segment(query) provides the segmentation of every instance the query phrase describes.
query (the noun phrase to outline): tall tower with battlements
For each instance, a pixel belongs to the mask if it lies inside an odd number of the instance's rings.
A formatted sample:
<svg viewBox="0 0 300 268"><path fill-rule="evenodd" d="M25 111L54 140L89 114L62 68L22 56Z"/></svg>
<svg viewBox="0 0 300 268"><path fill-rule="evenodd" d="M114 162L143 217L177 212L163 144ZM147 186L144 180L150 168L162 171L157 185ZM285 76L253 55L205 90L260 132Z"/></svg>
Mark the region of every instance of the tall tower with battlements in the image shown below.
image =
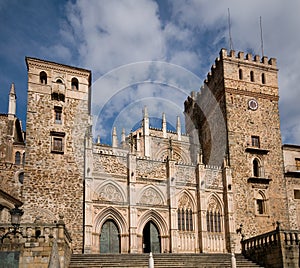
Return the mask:
<svg viewBox="0 0 300 268"><path fill-rule="evenodd" d="M87 70L73 67L33 58L26 58L28 73L28 92L26 153L27 151L23 196L24 194L24 222L32 222L36 220L44 222L53 222L59 220L59 215L63 215L67 229L71 232L73 243L73 250L78 253L82 251L83 243L83 227L84 215L83 210L84 188L84 141L90 130L90 98L91 72Z"/></svg>
<svg viewBox="0 0 300 268"><path fill-rule="evenodd" d="M222 49L205 81L205 85L200 92L189 97L185 103L185 113L189 119L188 121L187 132L197 128L201 145L204 163L222 164L222 161L215 161L216 156L224 159L223 164L230 166L232 173L232 185L229 186L233 193L235 225L239 227L242 223L242 231L247 238L267 231L274 230L277 221L281 222L283 226L288 227L286 193L283 170L282 146L278 105L278 71L275 58L254 56L240 52L236 55L234 51L228 52Z"/></svg>

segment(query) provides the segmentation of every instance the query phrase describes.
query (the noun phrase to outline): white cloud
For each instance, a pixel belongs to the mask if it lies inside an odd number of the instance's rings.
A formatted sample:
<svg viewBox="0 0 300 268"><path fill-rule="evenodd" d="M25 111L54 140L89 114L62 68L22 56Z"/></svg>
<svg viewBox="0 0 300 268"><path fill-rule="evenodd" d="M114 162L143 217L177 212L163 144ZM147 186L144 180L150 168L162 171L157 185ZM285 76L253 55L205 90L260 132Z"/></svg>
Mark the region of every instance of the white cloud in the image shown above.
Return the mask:
<svg viewBox="0 0 300 268"><path fill-rule="evenodd" d="M228 46L228 8L230 8L233 44L235 49L243 51L251 50L256 54L260 54L260 38L259 17L262 16L265 55L278 58L280 97L280 107L284 142L296 142L299 128L300 107L298 103L300 74L297 70L300 57L299 47L300 35L297 35L300 18L298 14L300 4L299 0L291 0L288 4L282 1L264 0L243 1L237 0L222 1L212 0L174 0L168 2L170 17L165 17L163 22L159 13L159 5L154 1L150 0L104 1L90 1L89 4L82 0L66 5L67 23L62 25L61 33L64 41L78 51L80 65L85 66L93 71L94 79L123 64L130 64L135 62L157 60L166 61L177 64L195 72L204 78L210 70L209 66L217 56L217 52L224 44ZM100 108L123 88L137 81L146 80L150 77L169 83L175 82L174 73L163 70L159 70L153 77L153 69L149 66L141 68L137 65L135 69L130 68L100 83L100 88L95 82L94 89L94 107ZM144 95L133 95L141 92L132 90L129 94L114 102L114 110L142 99ZM202 84L197 85L186 84L185 88L192 90L198 89ZM67 50L63 53L69 57ZM162 112L165 107L160 107ZM117 112L113 110L109 114ZM169 95L174 92L170 90Z"/></svg>

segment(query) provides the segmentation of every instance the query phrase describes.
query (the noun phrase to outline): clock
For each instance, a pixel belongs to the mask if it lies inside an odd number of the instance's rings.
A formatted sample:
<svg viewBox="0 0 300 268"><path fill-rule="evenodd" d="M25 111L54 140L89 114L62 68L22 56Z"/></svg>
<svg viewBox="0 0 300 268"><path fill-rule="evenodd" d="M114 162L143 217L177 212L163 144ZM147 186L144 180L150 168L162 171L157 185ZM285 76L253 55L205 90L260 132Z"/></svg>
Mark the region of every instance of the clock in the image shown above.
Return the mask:
<svg viewBox="0 0 300 268"><path fill-rule="evenodd" d="M255 110L257 110L258 106L258 104L256 100L254 99L252 99L248 101L248 108L254 111Z"/></svg>

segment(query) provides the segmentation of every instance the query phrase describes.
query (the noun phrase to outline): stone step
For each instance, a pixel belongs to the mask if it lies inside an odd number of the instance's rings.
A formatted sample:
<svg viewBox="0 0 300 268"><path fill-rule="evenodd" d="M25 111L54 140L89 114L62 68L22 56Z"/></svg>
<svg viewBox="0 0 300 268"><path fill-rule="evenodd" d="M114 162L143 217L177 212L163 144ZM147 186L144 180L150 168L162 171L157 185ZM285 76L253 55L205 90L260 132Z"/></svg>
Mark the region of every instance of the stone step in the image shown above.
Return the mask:
<svg viewBox="0 0 300 268"><path fill-rule="evenodd" d="M149 254L74 254L71 258L69 268L85 268L89 267L98 268L115 268L119 267L136 268L148 268L148 264ZM205 268L220 268L231 267L231 254L203 254L154 254L153 259L154 257L155 268L181 268L179 267L192 268L200 267ZM241 254L237 254L236 257L237 268L241 267L250 268L261 267L246 259Z"/></svg>

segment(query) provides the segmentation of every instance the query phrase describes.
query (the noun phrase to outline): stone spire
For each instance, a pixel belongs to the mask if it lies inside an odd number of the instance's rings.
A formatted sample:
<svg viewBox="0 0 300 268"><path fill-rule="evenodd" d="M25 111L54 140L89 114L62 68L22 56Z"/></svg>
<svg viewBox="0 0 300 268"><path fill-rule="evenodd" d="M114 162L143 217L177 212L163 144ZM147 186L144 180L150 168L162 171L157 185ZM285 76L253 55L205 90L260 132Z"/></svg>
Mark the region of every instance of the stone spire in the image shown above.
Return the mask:
<svg viewBox="0 0 300 268"><path fill-rule="evenodd" d="M125 128L122 128L121 139L121 145L124 150L126 144L125 141L126 136L125 133Z"/></svg>
<svg viewBox="0 0 300 268"><path fill-rule="evenodd" d="M112 147L116 148L117 146L118 148L118 144L117 133L116 127L113 127L112 140Z"/></svg>
<svg viewBox="0 0 300 268"><path fill-rule="evenodd" d="M147 108L145 105L143 112L143 126L144 144L144 156L146 157L150 157L150 145L149 128L149 120Z"/></svg>
<svg viewBox="0 0 300 268"><path fill-rule="evenodd" d="M177 121L176 128L178 139L178 141L181 141L181 127L180 118L181 117L177 116Z"/></svg>
<svg viewBox="0 0 300 268"><path fill-rule="evenodd" d="M11 85L9 96L8 114L9 116L13 116L14 117L16 113L16 100L15 87L13 82Z"/></svg>
<svg viewBox="0 0 300 268"><path fill-rule="evenodd" d="M164 112L162 115L162 126L163 138L167 138L167 129L166 116Z"/></svg>
<svg viewBox="0 0 300 268"><path fill-rule="evenodd" d="M100 135L98 135L97 138L97 144L100 144Z"/></svg>

